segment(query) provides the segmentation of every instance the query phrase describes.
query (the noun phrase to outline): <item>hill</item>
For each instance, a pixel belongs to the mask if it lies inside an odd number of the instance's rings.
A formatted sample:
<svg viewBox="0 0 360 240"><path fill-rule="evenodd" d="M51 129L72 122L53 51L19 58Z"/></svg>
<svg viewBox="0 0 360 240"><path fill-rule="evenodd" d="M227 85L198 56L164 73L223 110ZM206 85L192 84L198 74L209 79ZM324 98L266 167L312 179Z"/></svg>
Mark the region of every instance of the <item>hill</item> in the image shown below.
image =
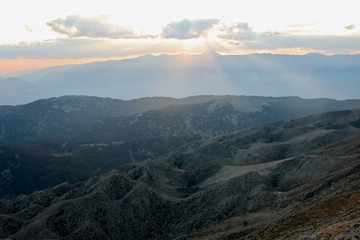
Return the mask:
<svg viewBox="0 0 360 240"><path fill-rule="evenodd" d="M115 168L121 168L138 164L148 159L158 159L173 154L177 160L173 164L189 165L184 159L191 162L197 168L197 156L206 157L206 150L211 154L207 160L222 161L227 164L234 161L233 154L238 155L237 164L246 161L253 164L262 159L243 149L247 142L242 143L235 152L224 147L224 143L215 142L208 145L203 145L214 137L241 132L248 133L249 129L258 125L279 120L287 120L325 111L348 109L360 107L360 102L356 100L340 101L328 99L318 99L306 100L295 97L278 98L234 96L198 96L181 99L163 98L151 98L126 101L80 96L69 96L42 100L23 106L3 107L4 116L0 118L0 134L2 142L0 160L0 173L4 173L0 178L0 197L10 198L53 186L65 181L74 183ZM258 155L267 157L271 160L277 160L282 157L301 152L302 148L294 146L290 143L285 142L270 150L264 145L256 145L250 152L264 151ZM262 133L269 142L281 139L286 133L270 134L270 129L255 129L255 137ZM193 152L183 155L187 151L178 150L190 146L197 146L197 151L204 150L204 152ZM238 139L262 140L251 136L242 136ZM308 145L315 147L321 143L308 141ZM330 140L338 137L329 135ZM301 135L301 129L294 133ZM320 137L327 132L319 132ZM111 117L115 115L124 115L120 117ZM132 114L138 111L144 112ZM219 151L220 157L215 151Z"/></svg>
<svg viewBox="0 0 360 240"><path fill-rule="evenodd" d="M105 98L82 96L62 96L62 97L43 99L24 105L10 106L0 106L0 124L1 128L0 135L0 143L7 143L37 140L45 138L57 139L76 135L89 128L97 122L108 118L120 116L126 116L145 111L154 109L171 104L173 99L167 98L146 98L127 101Z"/></svg>
<svg viewBox="0 0 360 240"><path fill-rule="evenodd" d="M151 127L144 121L150 121L158 131L170 131L167 135L174 135L183 133L206 137L218 135L240 130L265 122L296 118L321 112L360 108L360 100L351 100L341 101L329 99L303 99L295 97L259 97L227 96L197 96L178 99L162 97L143 98L125 101L116 99L82 96L64 96L56 98L42 99L25 105L9 106L0 106L0 144L38 140L48 138L55 139L73 137L85 131L89 133L81 136L85 141L106 142L127 140L139 137L134 129L136 127L141 135L162 135L166 133L149 132Z"/></svg>
<svg viewBox="0 0 360 240"><path fill-rule="evenodd" d="M357 238L359 234L359 227L360 176L359 153L360 110L349 110L315 115L301 119L277 122L256 127L243 132L217 137L190 144L159 161L154 160L146 161L134 166L108 172L77 184L64 183L55 187L11 200L2 200L0 206L0 236L4 238L25 239L157 239L248 239L256 238L267 239L314 239Z"/></svg>

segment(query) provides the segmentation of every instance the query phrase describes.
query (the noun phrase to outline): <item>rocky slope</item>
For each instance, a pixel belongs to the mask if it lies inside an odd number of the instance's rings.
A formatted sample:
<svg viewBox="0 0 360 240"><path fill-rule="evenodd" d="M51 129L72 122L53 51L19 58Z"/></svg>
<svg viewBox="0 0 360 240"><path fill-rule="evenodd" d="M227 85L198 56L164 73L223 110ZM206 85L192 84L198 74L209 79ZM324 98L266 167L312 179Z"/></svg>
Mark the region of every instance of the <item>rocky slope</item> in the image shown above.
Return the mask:
<svg viewBox="0 0 360 240"><path fill-rule="evenodd" d="M37 192L11 200L2 200L0 206L0 237L14 239L216 239L355 239L359 237L360 165L360 110L327 113L290 121L285 121L257 127L240 133L218 137L188 145L159 161L145 161L138 165L111 171L77 184L64 183L54 188Z"/></svg>
<svg viewBox="0 0 360 240"><path fill-rule="evenodd" d="M266 97L222 96L203 96L179 99L180 104L141 113L132 116L108 119L101 122L79 136L76 144L80 144L82 149L68 150L90 159L95 153L98 159L105 155L107 161L115 155L122 159L122 162L138 162L149 158L154 159L175 151L180 147L196 140L204 140L211 137L242 131L262 123L298 118L320 112L354 108L360 103L356 100L346 101L338 101L327 99L318 99L306 100L295 97L276 98Z"/></svg>
<svg viewBox="0 0 360 240"><path fill-rule="evenodd" d="M179 151L172 154L168 157L164 159L181 168L188 169L195 167L200 167L211 164L245 165L263 163L283 159L300 155L307 152L321 149L332 144L338 143L344 140L352 139L356 140L359 127L359 110L346 110L344 111L332 112L314 115L304 118L261 125L257 127L233 134L218 137L203 141L194 142L179 149Z"/></svg>
<svg viewBox="0 0 360 240"><path fill-rule="evenodd" d="M0 132L3 139L0 158L0 193L1 198L10 198L64 182L77 182L106 171L126 165L133 165L148 159L157 159L172 154L177 159L173 164L184 167L188 164L182 160L183 156L196 167L209 161L217 162L219 156L223 164L252 164L260 162L265 158L276 160L299 153L303 150L294 144L302 143L305 149L313 147L341 138L336 132L309 126L305 127L296 122L293 131L291 121L287 126L279 125L279 129L274 126L246 131L238 136L226 137L226 142L207 140L212 137L244 130L261 123L294 118L324 111L349 109L360 106L360 100L339 101L328 99L316 99L306 100L295 97L276 98L268 97L224 96L198 96L181 99L163 98L151 98L126 101L88 97L69 96L42 100L24 106L6 107L0 108ZM312 129L318 136L306 144L307 135L300 133ZM189 154L184 150L177 154L178 149L184 146L204 152L193 152L189 150ZM102 119L117 114L124 115L120 117ZM249 141L255 143L247 150ZM5 116L1 117L1 109ZM262 144L267 141L272 144ZM95 125L87 129L90 124ZM147 111L154 108L159 109ZM8 145L13 142L17 144ZM206 157L206 161L201 160Z"/></svg>

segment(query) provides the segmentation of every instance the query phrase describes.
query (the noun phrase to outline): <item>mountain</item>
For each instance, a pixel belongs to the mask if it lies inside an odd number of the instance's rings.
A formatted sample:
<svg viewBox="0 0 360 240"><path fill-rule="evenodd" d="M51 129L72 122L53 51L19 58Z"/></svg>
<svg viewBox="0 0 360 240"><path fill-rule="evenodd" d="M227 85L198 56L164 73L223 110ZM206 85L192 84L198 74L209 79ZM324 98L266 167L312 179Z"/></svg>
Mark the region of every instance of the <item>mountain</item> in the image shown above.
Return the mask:
<svg viewBox="0 0 360 240"><path fill-rule="evenodd" d="M192 137L209 137L237 131L254 126L260 123L302 117L308 115L322 112L358 108L360 107L360 100L354 100L339 101L328 99L304 99L293 97L274 98L270 97L222 96L208 96L204 95L179 99L160 97L144 98L125 101L107 98L80 96L64 96L56 98L42 99L28 104L15 106L0 106L0 143L9 143L38 140L48 138L55 139L73 137L80 134L78 141L85 143L112 142L118 142L144 138L152 136L175 136L183 134Z"/></svg>
<svg viewBox="0 0 360 240"><path fill-rule="evenodd" d="M110 171L76 184L63 183L55 187L11 200L1 200L0 209L0 237L14 239L259 239L355 239L359 237L360 165L359 139L360 129L360 110L347 110L314 115L305 118L284 121L262 125L245 131L194 142L159 160L148 160L136 165Z"/></svg>
<svg viewBox="0 0 360 240"><path fill-rule="evenodd" d="M25 95L18 94L4 97L0 102L0 104L10 104L27 103L31 100L66 95L86 95L126 99L132 99L147 96L162 96L181 97L206 94L222 95L226 94L237 95L282 96L298 96L306 98L312 98L327 97L339 99L360 98L359 94L354 90L359 88L358 74L360 63L360 55L343 55L327 56L319 54L309 54L300 56L288 55L259 54L241 55L221 55L212 52L199 55L180 54L176 55L162 55L156 56L148 55L132 59L117 60L59 67L54 67L36 71L28 74L21 74L17 77L30 81L33 86L33 91ZM327 69L332 73L326 73Z"/></svg>
<svg viewBox="0 0 360 240"><path fill-rule="evenodd" d="M213 137L245 131L260 124L284 120L288 120L328 111L360 108L360 101L356 100L339 101L328 99L303 99L296 97L284 97L280 98L268 97L222 96L196 96L182 99L164 98L147 98L125 101L103 98L80 96L67 96L41 100L25 105L0 107L0 133L1 138L0 173L5 172L0 179L0 197L11 198L58 184L65 181L73 183L115 168L120 168L136 165L148 159L158 159L178 152L178 149L199 142L206 142ZM285 155L294 150L283 143L275 152L264 149L270 159L277 159L273 156ZM219 157L210 151L218 148L221 154L228 150L217 143L204 150L209 150L214 161L226 161L225 157ZM179 154L176 166L189 164L179 162L183 157L197 165L193 157L205 154L191 152L190 156ZM254 155L244 154L243 158L253 162ZM265 134L268 130L255 130ZM277 140L278 136L266 136ZM233 153L227 152L231 158ZM199 145L197 150L203 149Z"/></svg>
<svg viewBox="0 0 360 240"><path fill-rule="evenodd" d="M53 76L57 74L61 74L63 72L71 69L77 66L78 65L62 65L58 66L55 66L49 67L42 69L35 69L22 72L16 75L20 78L27 79L27 81L32 82L41 81L42 78L43 80L45 76Z"/></svg>
<svg viewBox="0 0 360 240"><path fill-rule="evenodd" d="M99 121L112 117L121 116L128 116L140 112L170 105L173 99L167 98L146 98L127 101L105 98L82 96L62 96L62 97L38 100L34 102L24 105L12 106L0 106L0 143L6 143L35 140L47 138L55 139L73 136L81 132L86 130Z"/></svg>
<svg viewBox="0 0 360 240"><path fill-rule="evenodd" d="M38 91L37 86L23 79L19 78L6 78L4 79L0 79L0 101L1 105L5 105L8 104L10 105L23 103L25 101L30 101L34 99L33 97L40 93L38 93ZM22 96L18 100L19 96Z"/></svg>
<svg viewBox="0 0 360 240"><path fill-rule="evenodd" d="M179 149L178 152L173 153L164 160L175 166L185 169L200 168L205 166L217 164L234 165L251 165L265 163L302 155L303 153L312 152L318 149L322 150L337 143L341 143L345 139L355 139L358 132L359 114L359 110L344 110L346 111L324 113L319 115L313 115L309 117L293 120L266 124L240 132L214 138L203 141L194 142ZM349 150L346 154L351 154Z"/></svg>
<svg viewBox="0 0 360 240"><path fill-rule="evenodd" d="M318 99L306 100L295 97L276 98L262 97L228 96L217 96L209 97L201 96L200 100L207 100L206 102L196 103L197 96L190 99L193 103L180 104L182 102L188 102L187 98L179 99L179 105L175 105L133 115L128 117L112 118L104 120L77 137L77 141L71 141L83 147L68 149L58 151L69 152L87 159L94 159L94 155L99 160L115 163L126 163L130 162L134 163L148 159L153 159L172 152L187 143L212 137L244 130L263 123L292 119L322 112L356 108L360 108L359 101L355 100L347 101L338 101L327 99Z"/></svg>
<svg viewBox="0 0 360 240"><path fill-rule="evenodd" d="M15 106L6 105L2 105L1 107L0 105L0 117L6 116L7 115L11 113L17 109Z"/></svg>
<svg viewBox="0 0 360 240"><path fill-rule="evenodd" d="M196 96L189 98L177 99L177 104L173 104L169 106L145 112L142 112L128 117L110 118L99 123L87 131L81 138L83 141L92 143L97 142L102 142L109 143L113 141L126 141L135 139L148 138L152 136L168 137L171 136L177 137L182 135L187 136L197 135L203 138L213 137L246 129L262 123L281 120L293 119L306 116L317 113L332 111L360 108L360 100L351 100L341 101L329 99L303 99L296 97L266 97L244 96Z"/></svg>

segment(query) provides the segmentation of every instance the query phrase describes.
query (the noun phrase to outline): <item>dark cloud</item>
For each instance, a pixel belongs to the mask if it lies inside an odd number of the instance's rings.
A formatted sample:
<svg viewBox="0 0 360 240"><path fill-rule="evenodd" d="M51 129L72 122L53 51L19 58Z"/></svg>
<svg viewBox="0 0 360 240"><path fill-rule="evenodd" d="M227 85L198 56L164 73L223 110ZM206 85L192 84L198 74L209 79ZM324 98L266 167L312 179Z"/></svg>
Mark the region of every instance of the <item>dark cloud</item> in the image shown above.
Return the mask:
<svg viewBox="0 0 360 240"><path fill-rule="evenodd" d="M134 33L131 29L121 26L112 24L105 21L104 17L93 17L89 18L72 15L73 16L68 16L64 19L60 18L48 22L47 25L55 32L66 35L71 38L78 37L103 38L116 39L125 38L129 39L140 38L146 38L151 36L139 34Z"/></svg>
<svg viewBox="0 0 360 240"><path fill-rule="evenodd" d="M220 20L216 19L212 19L192 20L184 19L184 20L167 24L163 29L161 36L161 37L165 38L184 39L189 39L202 37L206 37L209 31L211 31L214 27L214 26L220 22Z"/></svg>
<svg viewBox="0 0 360 240"><path fill-rule="evenodd" d="M355 29L356 26L354 25L348 25L344 27L346 30L351 30Z"/></svg>

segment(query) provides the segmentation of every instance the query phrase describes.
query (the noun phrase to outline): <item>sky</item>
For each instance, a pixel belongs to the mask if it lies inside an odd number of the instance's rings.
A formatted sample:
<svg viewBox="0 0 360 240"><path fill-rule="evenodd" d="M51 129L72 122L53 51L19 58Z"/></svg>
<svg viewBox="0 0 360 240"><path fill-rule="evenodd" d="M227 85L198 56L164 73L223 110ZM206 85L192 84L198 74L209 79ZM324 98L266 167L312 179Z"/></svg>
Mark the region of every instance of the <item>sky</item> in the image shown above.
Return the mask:
<svg viewBox="0 0 360 240"><path fill-rule="evenodd" d="M213 51L224 54L272 53L277 54L303 54L314 52L330 55L337 54L360 54L360 18L357 13L360 3L356 0L301 0L223 0L219 1L187 0L157 0L147 1L133 0L129 1L113 0L64 0L60 1L38 0L14 0L10 1L0 0L0 76L29 69L56 65L73 64L104 60L130 58L147 54L201 53L207 51Z"/></svg>

